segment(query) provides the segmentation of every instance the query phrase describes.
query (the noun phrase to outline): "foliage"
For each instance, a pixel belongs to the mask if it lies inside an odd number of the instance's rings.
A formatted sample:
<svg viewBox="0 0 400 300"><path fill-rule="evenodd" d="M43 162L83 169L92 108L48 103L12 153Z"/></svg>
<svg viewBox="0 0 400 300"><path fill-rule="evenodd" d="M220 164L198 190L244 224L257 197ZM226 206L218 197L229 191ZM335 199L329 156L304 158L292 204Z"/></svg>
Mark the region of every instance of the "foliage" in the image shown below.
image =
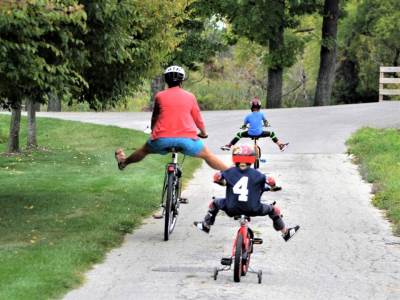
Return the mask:
<svg viewBox="0 0 400 300"><path fill-rule="evenodd" d="M85 31L86 14L82 7L74 1L54 1L32 0L30 1L11 1L3 2L0 7L0 98L3 104L17 105L26 97L39 101L43 101L49 92L56 92L65 95L77 94L87 84L84 78L80 75L79 70L83 65L84 52L82 41L78 39L77 35Z"/></svg>
<svg viewBox="0 0 400 300"><path fill-rule="evenodd" d="M176 26L183 21L187 13L186 7L191 1L181 0L174 1L173 6L169 1L161 0L148 1L130 0L102 0L98 1L80 0L80 3L84 5L88 15L87 25L88 33L82 36L89 54L88 58L90 65L85 69L84 76L89 85L78 101L88 101L92 108L105 108L110 105L114 105L120 99L130 95L139 87L143 79L150 78L158 72L161 65L167 61L169 55L183 38Z"/></svg>
<svg viewBox="0 0 400 300"><path fill-rule="evenodd" d="M185 65L191 70L196 70L199 68L198 64L210 61L218 52L222 52L226 50L229 39L229 32L223 22L207 9L208 6L202 1L192 1L191 4L187 8L188 14L181 24L178 25L184 36L183 40L178 44L171 56L169 64Z"/></svg>
<svg viewBox="0 0 400 300"><path fill-rule="evenodd" d="M380 208L387 210L387 215L393 223L394 232L400 236L400 159L399 155L400 149L400 134L399 130L393 129L379 129L363 128L355 133L348 142L349 152L355 155L361 165L361 169L364 177L375 186L375 195L373 203Z"/></svg>
<svg viewBox="0 0 400 300"><path fill-rule="evenodd" d="M121 146L129 150L133 147L139 147L148 138L142 133L110 126L102 126L40 118L38 122L39 131L38 138L43 150L10 156L0 155L0 299L58 299L68 290L79 285L83 280L83 275L93 264L102 260L108 250L121 244L125 233L139 226L143 219L159 206L165 164L169 156L150 155L139 167L127 168L122 174L117 168L113 153L116 147ZM187 158L184 165L185 169L184 176L186 181L200 163L198 159ZM0 115L0 128L5 128L10 121L9 116ZM0 141L0 153L4 150L6 145ZM159 230L159 238L162 239L162 226ZM24 129L22 136L27 135Z"/></svg>
<svg viewBox="0 0 400 300"><path fill-rule="evenodd" d="M322 25L322 19L321 15L316 13L312 15L303 16L299 25L299 28L303 28L304 31L296 33L302 35L302 40L304 43L304 49L301 54L297 56L297 61L289 68L285 70L284 78L283 99L283 107L304 106L308 106L312 105L312 99L315 93L315 89L319 66L319 60L321 41L320 29Z"/></svg>
<svg viewBox="0 0 400 300"><path fill-rule="evenodd" d="M379 66L396 66L400 64L400 34L398 28L400 28L400 2L396 0L351 0L346 7L346 17L342 22L339 33L339 58L340 64L337 76L337 82L335 86L335 94L339 102L377 101L378 95Z"/></svg>
<svg viewBox="0 0 400 300"><path fill-rule="evenodd" d="M201 69L197 72L191 72L188 81L184 83L184 88L189 90L195 94L201 108L207 110L238 109L248 108L249 101L253 96L265 97L264 88L266 84L265 77L265 67L262 62L260 55L265 50L260 46L244 38L240 38L235 46L230 47L229 51L219 54L212 62L203 65Z"/></svg>
<svg viewBox="0 0 400 300"><path fill-rule="evenodd" d="M321 1L317 0L285 0L283 6L283 10L280 9L280 5L278 5L281 1L272 0L262 1L246 1L227 0L223 1L212 1L214 9L221 14L227 16L227 19L232 26L232 30L240 36L244 36L253 41L265 47L269 46L271 41L275 41L278 37L279 25L289 29L297 28L300 23L300 16L314 12L321 7ZM290 30L285 33L284 44L280 46L280 51L274 52L265 52L266 57L265 60L268 66L273 67L279 66L284 67L289 67L294 64L298 55L302 53L304 44L303 37L295 34Z"/></svg>

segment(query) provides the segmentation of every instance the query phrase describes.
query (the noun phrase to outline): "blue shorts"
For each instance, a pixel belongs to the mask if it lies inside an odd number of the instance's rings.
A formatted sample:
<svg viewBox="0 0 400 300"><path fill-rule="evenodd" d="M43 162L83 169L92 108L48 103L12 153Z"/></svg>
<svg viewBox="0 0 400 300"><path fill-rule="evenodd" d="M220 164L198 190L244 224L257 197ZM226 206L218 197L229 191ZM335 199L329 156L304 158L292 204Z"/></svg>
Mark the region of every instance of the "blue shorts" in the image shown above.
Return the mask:
<svg viewBox="0 0 400 300"><path fill-rule="evenodd" d="M200 139L182 138L161 138L153 140L149 139L147 142L147 145L152 153L167 154L169 149L173 147L178 147L182 149L180 152L184 153L186 155L193 156L197 156L204 148L204 143Z"/></svg>

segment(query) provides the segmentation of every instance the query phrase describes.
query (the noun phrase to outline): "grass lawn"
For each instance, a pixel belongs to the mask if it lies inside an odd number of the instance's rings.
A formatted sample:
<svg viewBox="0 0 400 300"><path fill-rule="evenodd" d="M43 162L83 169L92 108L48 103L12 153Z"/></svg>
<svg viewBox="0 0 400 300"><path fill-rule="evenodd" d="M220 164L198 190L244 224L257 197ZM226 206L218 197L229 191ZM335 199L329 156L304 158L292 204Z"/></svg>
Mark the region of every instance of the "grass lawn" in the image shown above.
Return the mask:
<svg viewBox="0 0 400 300"><path fill-rule="evenodd" d="M37 125L40 150L12 156L0 155L0 299L45 299L59 297L82 282L83 274L93 263L101 261L107 250L120 244L125 233L129 232L134 228L159 205L165 163L169 160L169 156L151 155L139 164L130 166L122 172L117 169L114 154L115 148L121 146L129 152L144 143L147 137L142 133L110 126L103 126L40 118ZM0 115L0 154L6 150L6 140L9 124L9 116ZM183 174L187 179L200 164L199 160L186 158ZM26 144L26 119L22 121L21 144ZM160 240L164 228L160 225Z"/></svg>
<svg viewBox="0 0 400 300"><path fill-rule="evenodd" d="M375 188L376 193L373 202L377 207L387 210L387 216L392 222L395 235L400 235L400 131L395 129L381 129L363 128L358 131L348 140L349 152L355 155L361 166L361 170L364 177L367 181L373 183Z"/></svg>

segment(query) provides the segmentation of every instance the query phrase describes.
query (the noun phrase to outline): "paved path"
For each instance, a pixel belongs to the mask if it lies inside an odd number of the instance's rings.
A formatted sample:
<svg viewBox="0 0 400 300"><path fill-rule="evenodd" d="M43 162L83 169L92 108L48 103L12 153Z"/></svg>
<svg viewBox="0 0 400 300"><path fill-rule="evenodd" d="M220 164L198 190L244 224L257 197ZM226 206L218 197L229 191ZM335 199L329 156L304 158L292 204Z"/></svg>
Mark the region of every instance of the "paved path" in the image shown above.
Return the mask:
<svg viewBox="0 0 400 300"><path fill-rule="evenodd" d="M218 265L220 257L229 254L236 222L220 214L209 236L191 227L192 222L203 217L208 202L212 195L223 195L223 188L211 184L211 170L205 165L197 171L194 178L183 193L190 198L190 203L182 208L180 218L170 241L162 242L162 221L149 219L133 234L127 235L123 246L109 253L104 263L95 266L87 275L86 283L80 288L69 293L64 299L400 299L400 240L391 234L390 226L381 213L370 204L370 186L361 180L356 167L345 153L344 142L353 131L365 125L382 127L391 126L400 127L400 102L310 108L283 109L266 111L280 138L292 142L286 153L280 154L271 143L262 145L268 161L261 166L262 171L273 173L284 187L282 192L264 194L267 201L276 200L282 208L287 224L301 224L301 231L292 241L285 243L278 233L274 232L269 219L254 218L251 225L264 239L264 244L256 248L252 265L264 272L263 283L258 286L256 276L246 276L240 284L234 283L231 272L221 273L215 282L211 276L212 268ZM245 111L209 112L204 113L211 137L208 142L212 149L219 153L216 148L229 140L240 125ZM57 117L142 129L146 127L149 113L62 114ZM222 158L228 161L230 156L220 154ZM135 172L134 168L127 168L126 172Z"/></svg>

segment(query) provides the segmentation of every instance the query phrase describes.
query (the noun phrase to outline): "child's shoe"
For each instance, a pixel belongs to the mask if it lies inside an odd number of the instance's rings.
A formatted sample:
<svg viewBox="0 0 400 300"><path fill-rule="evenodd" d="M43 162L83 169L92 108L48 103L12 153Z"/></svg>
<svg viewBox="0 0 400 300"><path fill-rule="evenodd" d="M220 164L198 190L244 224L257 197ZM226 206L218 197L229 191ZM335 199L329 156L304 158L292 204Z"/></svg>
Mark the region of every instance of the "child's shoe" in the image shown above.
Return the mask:
<svg viewBox="0 0 400 300"><path fill-rule="evenodd" d="M220 149L224 151L229 151L230 150L232 145L228 144L227 145L221 146Z"/></svg>
<svg viewBox="0 0 400 300"><path fill-rule="evenodd" d="M298 225L294 226L296 227L288 228L286 233L282 235L283 239L285 240L285 242L289 241L296 233L300 228L300 226Z"/></svg>
<svg viewBox="0 0 400 300"><path fill-rule="evenodd" d="M194 224L194 226L208 234L210 231L210 226L204 223L206 222L202 221L196 221L192 224Z"/></svg>
<svg viewBox="0 0 400 300"><path fill-rule="evenodd" d="M282 187L280 186L274 185L276 186L274 186L269 189L273 192L276 192L282 190Z"/></svg>
<svg viewBox="0 0 400 300"><path fill-rule="evenodd" d="M289 144L290 143L280 143L279 146L279 148L281 152L285 151Z"/></svg>

